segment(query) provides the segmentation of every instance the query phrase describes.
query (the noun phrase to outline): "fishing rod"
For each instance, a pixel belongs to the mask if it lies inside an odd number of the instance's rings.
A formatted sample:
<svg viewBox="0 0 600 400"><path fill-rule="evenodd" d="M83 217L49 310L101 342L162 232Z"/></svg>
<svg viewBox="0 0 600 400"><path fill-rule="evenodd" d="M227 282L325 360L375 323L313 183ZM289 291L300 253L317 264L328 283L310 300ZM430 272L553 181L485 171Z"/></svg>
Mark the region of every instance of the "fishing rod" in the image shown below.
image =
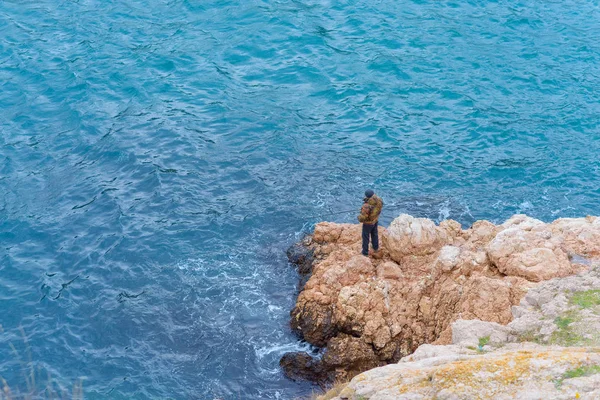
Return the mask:
<svg viewBox="0 0 600 400"><path fill-rule="evenodd" d="M354 209L350 210L335 212L327 212L311 216L306 217L308 218L312 218L328 216L345 214L353 212L356 213L360 212L360 209ZM384 205L384 207L381 211L392 209L396 209L402 207L403 207L403 205L397 204L393 204L389 205Z"/></svg>
<svg viewBox="0 0 600 400"><path fill-rule="evenodd" d="M444 196L410 196L402 198L402 204L397 203L388 205L389 204L384 204L382 211L383 213L387 210L393 210L405 207L409 204L413 202L429 202L427 203L442 202L449 201L449 198ZM331 212L325 212L306 217L308 219L313 218L322 217L345 214L353 212L359 212L360 208L355 209L342 211Z"/></svg>

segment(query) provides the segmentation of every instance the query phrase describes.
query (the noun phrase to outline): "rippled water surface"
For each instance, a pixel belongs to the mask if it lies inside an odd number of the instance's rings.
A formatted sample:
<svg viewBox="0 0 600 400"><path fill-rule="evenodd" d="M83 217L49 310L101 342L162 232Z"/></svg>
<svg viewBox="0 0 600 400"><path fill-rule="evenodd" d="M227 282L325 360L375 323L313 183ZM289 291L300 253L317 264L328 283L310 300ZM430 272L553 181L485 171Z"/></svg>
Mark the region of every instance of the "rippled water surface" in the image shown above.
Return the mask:
<svg viewBox="0 0 600 400"><path fill-rule="evenodd" d="M177 399L289 399L311 393L312 385L287 381L277 366L282 353L304 347L288 330L288 313L296 299L297 274L286 262L284 250L319 220L354 221L355 214L329 214L359 208L362 191L372 186L388 204L382 220L386 224L401 211L436 219L452 217L467 226L481 217L500 221L520 211L545 220L599 213L600 14L597 1L380 1L0 0L0 325L0 373L14 389L27 390L24 368L35 367L37 388L44 388L48 371L54 383L69 388L82 377L86 399L172 398Z"/></svg>

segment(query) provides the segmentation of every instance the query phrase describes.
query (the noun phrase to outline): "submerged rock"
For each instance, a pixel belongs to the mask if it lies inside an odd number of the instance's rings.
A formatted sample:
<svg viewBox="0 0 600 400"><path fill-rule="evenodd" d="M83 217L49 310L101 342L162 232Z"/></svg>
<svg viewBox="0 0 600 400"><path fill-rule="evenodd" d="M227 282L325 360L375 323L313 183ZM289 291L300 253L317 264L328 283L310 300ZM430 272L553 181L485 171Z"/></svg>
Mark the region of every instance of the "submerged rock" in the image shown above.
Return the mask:
<svg viewBox="0 0 600 400"><path fill-rule="evenodd" d="M313 250L309 247L310 241L305 241L292 245L286 252L289 262L297 266L298 272L302 275L310 274L312 272L313 254Z"/></svg>
<svg viewBox="0 0 600 400"><path fill-rule="evenodd" d="M557 277L564 277L590 268L579 257L600 256L600 245L586 241L600 239L600 223L594 218L558 220L550 225L520 214L497 226L487 221L478 221L465 231L457 221L448 220L436 225L432 221L401 214L387 229L380 227L381 251L377 258L361 256L361 227L357 224L320 223L315 228L314 234L302 243L309 256L302 256L304 250L293 250L289 260L298 259L303 271L310 271L309 279L304 286L291 313L291 327L302 337L313 345L326 348L318 363L308 364L329 380L345 379L380 364L395 362L413 352L423 343L450 344L453 338L452 323L457 320L477 320L506 325L512 320L511 307L516 306L530 289L540 282Z"/></svg>
<svg viewBox="0 0 600 400"><path fill-rule="evenodd" d="M322 370L320 360L314 358L305 352L288 352L280 359L280 366L288 378L295 380L307 380L320 383L329 381L326 373Z"/></svg>
<svg viewBox="0 0 600 400"><path fill-rule="evenodd" d="M375 368L383 364L375 354L372 348L358 338L342 334L330 340L321 358L314 357L305 352L293 352L287 353L280 359L280 365L287 377L296 380L302 379L313 381L322 384L326 384L335 380L347 380L368 368Z"/></svg>

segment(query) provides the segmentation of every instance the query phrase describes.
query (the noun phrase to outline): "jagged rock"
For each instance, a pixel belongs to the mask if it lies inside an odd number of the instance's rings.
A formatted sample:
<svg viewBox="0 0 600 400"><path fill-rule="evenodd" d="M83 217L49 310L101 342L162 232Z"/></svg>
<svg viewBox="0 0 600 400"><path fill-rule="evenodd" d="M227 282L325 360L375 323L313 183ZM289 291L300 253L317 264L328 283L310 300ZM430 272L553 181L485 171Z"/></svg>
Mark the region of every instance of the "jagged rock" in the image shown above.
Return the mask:
<svg viewBox="0 0 600 400"><path fill-rule="evenodd" d="M468 239L464 247L473 250L483 250L487 244L491 241L502 228L495 225L488 221L484 220L480 220L475 222L468 230L464 231L464 236L468 238Z"/></svg>
<svg viewBox="0 0 600 400"><path fill-rule="evenodd" d="M302 243L297 243L288 248L286 253L288 258L289 262L297 266L299 273L303 275L310 274L312 271L312 265L314 257L312 249L306 245Z"/></svg>
<svg viewBox="0 0 600 400"><path fill-rule="evenodd" d="M350 375L372 367L374 359L362 357L352 363L346 356L347 347L336 344L340 338L352 337L352 343L363 343L380 363L395 362L413 352L423 343L448 344L453 341L452 323L460 319L485 321L505 325L512 321L511 307L516 306L531 288L540 282L585 270L593 262L573 257L595 254L600 245L586 243L586 238L595 239L600 227L595 218L563 220L548 224L520 214L497 226L487 221L478 221L464 231L457 222L449 220L437 226L430 220L401 215L387 229L380 227L381 247L380 257L365 257L361 255L361 225L321 223L316 226L309 246L314 255L312 274L298 297L291 321L292 328L313 345L326 348L325 352L331 360L344 359L347 365L336 365L336 376L341 376L345 367L351 370Z"/></svg>
<svg viewBox="0 0 600 400"><path fill-rule="evenodd" d="M571 264L567 253L562 246L562 237L553 234L550 229L544 229L545 225L539 221L531 219L518 219L519 223L506 223L507 228L497 234L487 247L487 252L490 259L500 272L506 275L517 276L536 282L562 276L567 276L574 273L575 269Z"/></svg>
<svg viewBox="0 0 600 400"><path fill-rule="evenodd" d="M302 307L297 306L292 310L290 323L293 330L302 338L314 345L320 347L325 346L328 340L336 334L337 329L332 318L333 310L327 305L319 304L319 302L314 301L303 304Z"/></svg>
<svg viewBox="0 0 600 400"><path fill-rule="evenodd" d="M347 381L364 370L384 365L375 354L372 347L355 337L341 333L330 341L327 348L321 358L313 357L305 352L293 352L287 353L280 359L280 365L287 377L294 380L309 380L323 384L332 381Z"/></svg>
<svg viewBox="0 0 600 400"><path fill-rule="evenodd" d="M315 359L305 352L289 352L282 357L279 364L287 377L294 380L308 380L316 382L326 382L329 378L323 369L319 360Z"/></svg>
<svg viewBox="0 0 600 400"><path fill-rule="evenodd" d="M335 381L343 381L353 377L366 369L374 368L383 364L374 352L373 348L358 338L345 334L341 334L330 341L324 354L322 360L322 367L333 375Z"/></svg>
<svg viewBox="0 0 600 400"><path fill-rule="evenodd" d="M586 257L596 257L600 256L600 218L589 216L585 218L562 218L553 222L550 226L553 232L562 235L564 247L571 253Z"/></svg>

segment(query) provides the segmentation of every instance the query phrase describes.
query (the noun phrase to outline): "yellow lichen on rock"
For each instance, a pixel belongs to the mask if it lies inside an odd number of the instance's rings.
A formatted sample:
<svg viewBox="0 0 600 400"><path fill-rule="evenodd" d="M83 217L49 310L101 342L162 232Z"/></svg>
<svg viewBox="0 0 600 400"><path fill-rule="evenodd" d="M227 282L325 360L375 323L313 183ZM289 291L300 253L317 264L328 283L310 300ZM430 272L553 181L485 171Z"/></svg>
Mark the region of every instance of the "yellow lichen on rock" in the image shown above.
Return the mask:
<svg viewBox="0 0 600 400"><path fill-rule="evenodd" d="M374 400L409 399L518 399L523 398L538 399L560 399L573 398L576 394L583 393L592 396L600 396L600 385L594 384L596 377L588 377L568 379L565 372L586 366L600 365L600 355L597 348L547 348L533 344L509 345L508 347L494 352L482 354L460 354L460 349L455 346L431 346L442 348L446 352L442 355L390 365L365 372L351 381L343 392L335 399L370 399ZM561 387L566 380L570 381L568 391ZM456 356L462 359L452 361Z"/></svg>

